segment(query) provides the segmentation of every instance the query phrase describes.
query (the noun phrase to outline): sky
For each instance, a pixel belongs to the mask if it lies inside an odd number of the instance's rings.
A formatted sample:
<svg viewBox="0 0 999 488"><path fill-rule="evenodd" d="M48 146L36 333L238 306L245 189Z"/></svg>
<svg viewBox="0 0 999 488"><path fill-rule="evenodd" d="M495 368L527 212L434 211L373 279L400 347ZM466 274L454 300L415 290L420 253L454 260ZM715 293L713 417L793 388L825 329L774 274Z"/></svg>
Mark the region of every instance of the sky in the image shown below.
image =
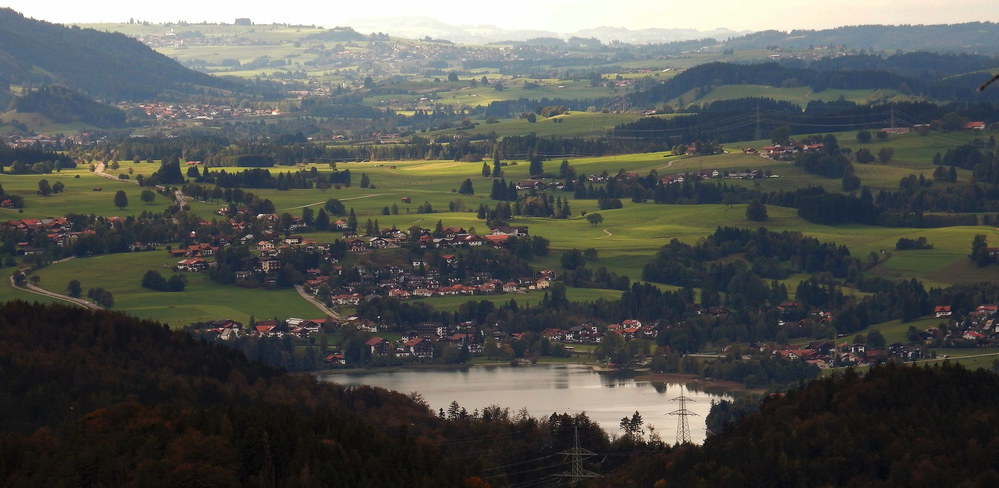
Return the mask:
<svg viewBox="0 0 999 488"><path fill-rule="evenodd" d="M236 17L247 17L257 24L282 23L329 27L350 25L351 19L385 16L422 16L457 25L490 25L507 29L538 29L555 32L569 32L598 27L623 27L633 30L649 28L679 28L703 31L724 28L740 31L820 29L851 25L878 24L945 24L978 21L999 22L999 9L992 0L714 0L708 3L701 0L518 0L485 1L449 0L347 0L320 2L302 2L207 0L136 1L131 0L0 0L0 4L35 19L62 24L124 22L133 19L158 23L184 21L191 22L232 23Z"/></svg>

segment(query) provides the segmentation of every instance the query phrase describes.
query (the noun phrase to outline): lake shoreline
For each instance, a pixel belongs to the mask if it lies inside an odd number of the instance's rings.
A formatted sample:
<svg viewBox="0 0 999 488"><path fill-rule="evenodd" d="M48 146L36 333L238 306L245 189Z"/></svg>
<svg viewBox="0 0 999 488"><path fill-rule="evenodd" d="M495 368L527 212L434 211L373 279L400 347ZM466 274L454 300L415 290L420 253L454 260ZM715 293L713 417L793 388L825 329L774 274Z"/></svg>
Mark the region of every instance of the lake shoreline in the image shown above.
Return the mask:
<svg viewBox="0 0 999 488"><path fill-rule="evenodd" d="M709 415L712 404L725 400L731 401L736 397L721 390L711 391L691 376L673 376L668 383L665 376L646 375L647 370L594 368L594 364L564 363L543 363L514 367L505 361L483 365L403 367L368 369L340 369L314 373L319 381L336 383L348 388L362 385L383 388L403 394L417 394L433 412L448 410L456 404L471 413L492 406L499 406L512 414L522 412L535 418L548 418L553 414L585 415L600 426L610 436L621 436L620 419L639 413L647 425L659 432L669 432L676 427L677 419L664 414L676 408L675 398L683 396L690 402L686 407L702 419ZM690 424L692 439L699 443L706 436L705 427L699 420Z"/></svg>
<svg viewBox="0 0 999 488"><path fill-rule="evenodd" d="M763 393L765 390L748 388L743 384L735 381L711 379L692 374L672 373L645 373L635 377L635 381L644 381L656 383L681 384L690 388L708 392L743 393Z"/></svg>
<svg viewBox="0 0 999 488"><path fill-rule="evenodd" d="M465 370L484 367L527 368L538 366L565 365L570 364L587 367L598 373L624 373L636 370L628 368L610 368L590 362L543 362L512 365L509 361L498 361L492 364L413 364L398 366L318 370L311 373L353 374L361 374L404 371L434 371ZM744 394L749 393L762 393L766 390L749 388L739 382L706 378L694 374L674 373L652 373L647 370L641 370L632 378L636 381L684 385L700 391Z"/></svg>

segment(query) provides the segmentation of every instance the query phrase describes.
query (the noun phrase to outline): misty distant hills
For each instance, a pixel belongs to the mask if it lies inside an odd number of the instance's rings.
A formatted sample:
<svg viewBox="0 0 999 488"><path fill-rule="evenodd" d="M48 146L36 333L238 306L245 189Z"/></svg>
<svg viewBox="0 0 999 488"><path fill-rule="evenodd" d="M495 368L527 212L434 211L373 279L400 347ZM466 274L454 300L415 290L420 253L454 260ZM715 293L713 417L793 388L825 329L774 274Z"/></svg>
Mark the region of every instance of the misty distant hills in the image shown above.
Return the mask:
<svg viewBox="0 0 999 488"><path fill-rule="evenodd" d="M560 33L544 30L524 29L518 30L504 29L491 25L454 25L425 17L369 17L350 20L349 25L358 32L367 34L381 32L397 37L417 39L428 37L466 44L481 44L508 41L524 41L535 38L549 37L567 39L572 37L595 38L605 43L613 41L635 44L665 43L709 38L724 39L749 33L749 31L739 32L727 29L718 29L710 31L699 31L691 29L655 29L633 30L616 27L602 27L580 30L570 33Z"/></svg>
<svg viewBox="0 0 999 488"><path fill-rule="evenodd" d="M393 36L417 39L426 37L449 40L456 43L486 43L508 41L523 41L535 38L595 38L604 43L615 41L633 44L658 44L705 39L705 46L744 49L775 47L786 49L805 49L816 46L830 46L860 49L999 54L999 24L988 22L976 22L947 25L860 25L818 30L800 30L789 24L786 30L771 30L756 32L721 29L706 31L679 28L667 29L662 28L635 30L617 27L601 27L565 33L541 30L509 30L490 25L464 26L448 24L431 18L411 17L354 18L349 25L359 33L383 32Z"/></svg>
<svg viewBox="0 0 999 488"><path fill-rule="evenodd" d="M221 95L245 89L242 84L214 77L188 69L166 56L158 53L135 39L122 34L59 25L27 18L11 9L0 9L0 91L6 92L7 84L36 86L43 85L60 85L109 102L147 100L157 98L183 98L193 95Z"/></svg>

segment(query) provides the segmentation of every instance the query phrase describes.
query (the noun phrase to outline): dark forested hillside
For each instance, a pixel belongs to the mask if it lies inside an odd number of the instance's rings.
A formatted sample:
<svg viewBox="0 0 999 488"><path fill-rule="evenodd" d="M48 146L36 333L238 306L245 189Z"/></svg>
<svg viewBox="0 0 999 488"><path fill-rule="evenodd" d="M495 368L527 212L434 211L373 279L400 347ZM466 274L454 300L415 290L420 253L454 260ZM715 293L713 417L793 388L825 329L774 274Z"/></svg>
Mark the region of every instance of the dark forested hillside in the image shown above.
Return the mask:
<svg viewBox="0 0 999 488"><path fill-rule="evenodd" d="M125 114L122 110L106 105L98 103L80 94L58 86L46 86L30 92L21 97L15 97L9 108L20 113L38 113L44 115L49 120L60 123L81 122L103 128L123 127L125 123Z"/></svg>
<svg viewBox="0 0 999 488"><path fill-rule="evenodd" d="M988 22L971 22L951 25L858 25L819 30L763 31L732 39L726 42L726 46L735 49L750 49L771 46L786 49L806 49L813 46L831 46L849 49L860 49L982 53L996 53L999 49L999 24ZM858 20L862 20L863 13L858 11Z"/></svg>
<svg viewBox="0 0 999 488"><path fill-rule="evenodd" d="M715 62L696 66L686 70L667 82L629 96L629 100L636 105L658 104L683 96L692 91L699 97L722 85L761 85L781 87L809 86L815 93L830 89L892 89L905 94L923 96L942 101L961 101L978 102L999 100L999 93L977 92L978 86L990 77L986 75L973 75L995 64L996 60L981 56L945 56L928 53L910 53L886 57L870 56L851 56L821 60L806 67L799 61L783 63L743 64ZM967 79L971 73L975 80Z"/></svg>
<svg viewBox="0 0 999 488"><path fill-rule="evenodd" d="M114 313L85 311L77 308L10 302L0 305L0 460L0 486L378 486L446 486L460 486L467 469L444 458L437 447L420 436L442 420L431 415L427 408L403 395L371 388L347 389L329 384L320 384L308 376L292 376L246 360L240 353L203 343L164 326Z"/></svg>
<svg viewBox="0 0 999 488"><path fill-rule="evenodd" d="M144 100L174 92L185 94L222 95L231 90L247 90L241 85L187 69L175 61L154 51L138 41L119 33L110 33L64 26L26 18L11 9L0 9L0 83L42 85L60 85L83 91L93 97L113 102L125 100Z"/></svg>
<svg viewBox="0 0 999 488"><path fill-rule="evenodd" d="M971 372L958 365L946 364L929 368L890 365L873 368L863 378L852 372L812 382L806 388L766 400L758 413L745 417L741 422L706 440L703 446L690 446L668 455L652 456L594 484L598 486L701 486L724 487L766 486L797 487L824 486L927 486L997 486L999 475L995 461L999 451L999 376L983 370Z"/></svg>
<svg viewBox="0 0 999 488"><path fill-rule="evenodd" d="M425 487L554 486L568 465L558 453L571 447L576 433L588 448L607 455L586 465L607 473L640 453L668 449L657 436L627 435L612 441L602 429L583 414L554 413L538 419L493 404L470 411L456 403L434 414L419 398L370 387L347 387L319 382L311 375L293 375L247 360L243 354L152 322L104 311L12 301L0 304L0 486L285 487Z"/></svg>

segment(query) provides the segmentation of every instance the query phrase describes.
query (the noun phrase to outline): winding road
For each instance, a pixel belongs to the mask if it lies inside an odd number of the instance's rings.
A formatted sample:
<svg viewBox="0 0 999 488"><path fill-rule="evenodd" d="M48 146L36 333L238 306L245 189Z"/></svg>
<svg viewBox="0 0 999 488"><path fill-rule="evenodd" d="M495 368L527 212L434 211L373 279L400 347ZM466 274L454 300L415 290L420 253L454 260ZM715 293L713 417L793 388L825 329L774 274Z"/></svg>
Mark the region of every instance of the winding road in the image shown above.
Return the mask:
<svg viewBox="0 0 999 488"><path fill-rule="evenodd" d="M24 290L39 295L64 301L93 310L100 310L99 306L86 300L56 293L26 282L24 286L17 286L15 282L13 274L10 277L11 286L15 288Z"/></svg>

